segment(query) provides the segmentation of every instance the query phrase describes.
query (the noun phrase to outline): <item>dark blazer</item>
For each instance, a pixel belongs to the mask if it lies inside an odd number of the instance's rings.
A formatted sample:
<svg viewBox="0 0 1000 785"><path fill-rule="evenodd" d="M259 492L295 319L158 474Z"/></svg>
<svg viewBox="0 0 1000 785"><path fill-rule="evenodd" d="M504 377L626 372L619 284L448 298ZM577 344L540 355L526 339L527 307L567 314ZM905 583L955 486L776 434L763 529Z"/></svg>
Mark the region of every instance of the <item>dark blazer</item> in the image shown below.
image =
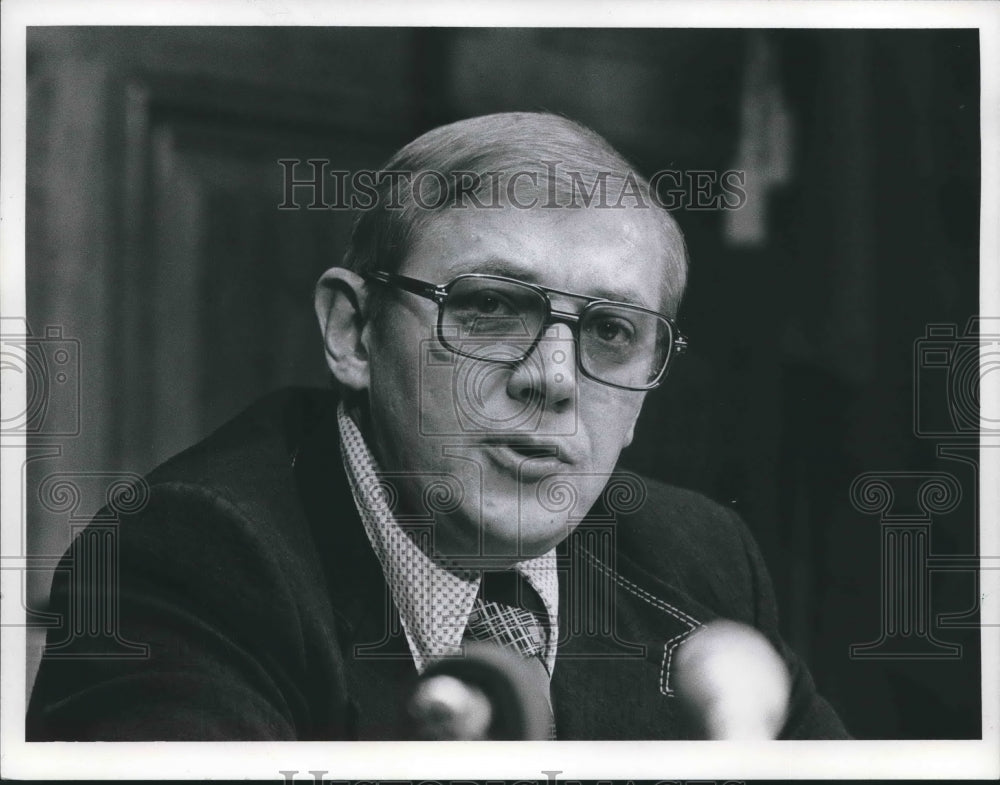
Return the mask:
<svg viewBox="0 0 1000 785"><path fill-rule="evenodd" d="M54 579L50 607L67 622L51 632L29 705L28 740L263 740L386 739L399 737L402 697L415 680L415 669L378 562L362 528L341 463L332 392L289 390L267 397L202 441L150 473L147 499L132 498L116 523L96 522L74 541ZM755 625L779 647L788 660L795 682L785 738L843 738L847 735L831 707L817 694L809 674L778 638L775 604L766 569L747 529L734 513L694 493L622 474L612 479L602 499L559 550L561 641L551 687L559 739L688 739L698 734L674 698L671 669L677 647L704 622L722 616ZM117 620L91 630L80 619L100 607Z"/></svg>

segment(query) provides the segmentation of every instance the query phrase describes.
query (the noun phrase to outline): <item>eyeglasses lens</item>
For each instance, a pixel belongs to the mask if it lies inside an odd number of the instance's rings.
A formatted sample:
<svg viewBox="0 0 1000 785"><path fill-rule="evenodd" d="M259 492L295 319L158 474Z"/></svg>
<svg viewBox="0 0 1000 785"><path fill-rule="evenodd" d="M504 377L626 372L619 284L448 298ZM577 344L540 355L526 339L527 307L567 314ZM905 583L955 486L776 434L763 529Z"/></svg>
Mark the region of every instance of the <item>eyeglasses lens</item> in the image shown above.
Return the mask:
<svg viewBox="0 0 1000 785"><path fill-rule="evenodd" d="M491 361L518 361L524 358L543 331L548 310L548 302L544 295L532 288L512 281L471 277L456 279L449 288L441 318L442 339L454 350L464 355ZM658 378L666 362L672 338L671 324L657 315L626 307L599 303L585 308L580 317L578 350L581 364L585 371L596 379L624 387L644 388Z"/></svg>

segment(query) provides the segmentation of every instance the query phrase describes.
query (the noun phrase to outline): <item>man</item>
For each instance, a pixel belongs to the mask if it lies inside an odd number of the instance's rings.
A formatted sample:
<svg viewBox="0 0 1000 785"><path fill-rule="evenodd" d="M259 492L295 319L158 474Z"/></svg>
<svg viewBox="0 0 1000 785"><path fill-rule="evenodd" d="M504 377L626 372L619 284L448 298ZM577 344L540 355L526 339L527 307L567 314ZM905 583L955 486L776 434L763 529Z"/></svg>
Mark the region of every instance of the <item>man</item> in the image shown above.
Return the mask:
<svg viewBox="0 0 1000 785"><path fill-rule="evenodd" d="M137 513L123 515L114 540L122 575L116 590L80 589L66 576L89 555L78 541L53 585L52 605L66 614L81 590L118 605L118 624L104 657L72 658L75 641L53 632L28 709L29 739L376 739L421 736L422 695L408 704L418 677L459 661L473 639L514 649L526 675L509 688L544 698L549 730L558 739L666 739L702 737L706 726L675 698L677 653L711 620L724 617L757 628L783 653L792 684L783 737L845 737L833 710L816 694L809 675L778 638L774 603L765 568L750 536L737 516L697 495L615 471L620 451L630 442L646 392L659 384L685 342L673 320L685 285L686 263L682 234L643 181L602 138L568 120L546 114L501 114L438 127L402 149L368 191L343 266L327 270L317 286L316 307L336 392L290 390L270 397L149 475L149 502ZM147 658L109 656L136 644L148 646Z"/></svg>

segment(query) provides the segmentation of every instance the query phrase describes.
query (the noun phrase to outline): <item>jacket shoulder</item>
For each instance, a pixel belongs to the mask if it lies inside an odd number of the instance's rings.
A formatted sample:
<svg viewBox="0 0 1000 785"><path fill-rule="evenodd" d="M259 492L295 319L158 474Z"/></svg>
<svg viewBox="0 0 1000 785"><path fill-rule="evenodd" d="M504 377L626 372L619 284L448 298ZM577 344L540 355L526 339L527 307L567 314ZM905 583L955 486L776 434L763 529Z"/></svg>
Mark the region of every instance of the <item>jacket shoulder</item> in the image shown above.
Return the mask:
<svg viewBox="0 0 1000 785"><path fill-rule="evenodd" d="M651 553L668 551L680 554L693 555L706 550L720 550L726 553L735 546L741 546L746 530L745 524L734 511L697 492L633 474L631 480L640 488L639 495L620 516L621 535L627 544L641 547ZM613 510L615 505L612 497L604 502Z"/></svg>
<svg viewBox="0 0 1000 785"><path fill-rule="evenodd" d="M277 468L291 466L300 443L337 404L334 392L304 388L286 388L263 397L200 441L156 467L146 478L149 485L177 482L214 487L221 492L238 491L235 495L240 497L260 486L260 481L270 476Z"/></svg>
<svg viewBox="0 0 1000 785"><path fill-rule="evenodd" d="M114 637L99 644L110 647L118 640L140 642L147 652L140 658L107 659L78 656L76 647L92 646L91 638L71 640L68 657L43 661L31 700L29 722L34 738L125 740L226 739L288 739L337 725L344 708L336 627L317 550L299 501L292 464L298 441L310 432L312 419L332 403L329 396L291 389L264 398L196 445L166 462L147 476L143 502L108 525L99 517L75 539L53 581L51 607L68 619L76 601L75 565L94 563L115 565L110 582L85 589L96 607L112 597L117 611ZM323 706L312 699L313 691L330 696Z"/></svg>
<svg viewBox="0 0 1000 785"><path fill-rule="evenodd" d="M699 493L635 475L641 481L642 499L632 504L633 508L617 516L617 540L619 544L619 569L634 571L652 581L665 583L719 614L734 618L754 619L753 599L756 587L753 539L746 525L734 511Z"/></svg>
<svg viewBox="0 0 1000 785"><path fill-rule="evenodd" d="M195 564L210 556L215 559L226 553L245 567L253 563L255 570L279 573L295 564L294 573L309 573L318 578L319 572L310 524L302 508L294 467L299 445L310 437L337 402L333 393L292 387L263 397L204 439L153 470L147 477L148 504L120 521L122 542L149 554L173 542L170 561L176 568L176 551L189 550L188 556ZM180 547L180 540L191 542Z"/></svg>

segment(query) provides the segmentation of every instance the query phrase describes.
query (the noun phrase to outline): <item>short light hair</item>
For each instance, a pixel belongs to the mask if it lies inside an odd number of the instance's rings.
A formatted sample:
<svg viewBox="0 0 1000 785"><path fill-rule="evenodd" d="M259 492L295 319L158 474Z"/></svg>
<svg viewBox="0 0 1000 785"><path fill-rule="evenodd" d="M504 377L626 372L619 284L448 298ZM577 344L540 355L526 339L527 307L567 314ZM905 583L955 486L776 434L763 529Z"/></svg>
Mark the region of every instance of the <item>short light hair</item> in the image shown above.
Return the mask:
<svg viewBox="0 0 1000 785"><path fill-rule="evenodd" d="M585 206L579 178L592 184L600 174L610 191L628 182L629 189L643 200L644 209L655 212L663 250L666 284L662 306L669 315L677 314L687 277L687 253L681 231L670 214L651 197L649 183L600 135L565 117L548 113L508 112L475 117L433 129L403 147L383 167L381 172L437 173L431 183L444 183L445 193L439 189L433 210L413 192L411 180L400 178L378 178L375 188L377 194L370 208L359 210L342 266L359 273L381 270L395 272L401 267L415 235L437 212L455 204L459 173L467 185L469 178L484 178L481 187L467 190L486 199L490 188L490 177L500 173L533 172L545 179L530 190L551 197L554 193L563 206Z"/></svg>

